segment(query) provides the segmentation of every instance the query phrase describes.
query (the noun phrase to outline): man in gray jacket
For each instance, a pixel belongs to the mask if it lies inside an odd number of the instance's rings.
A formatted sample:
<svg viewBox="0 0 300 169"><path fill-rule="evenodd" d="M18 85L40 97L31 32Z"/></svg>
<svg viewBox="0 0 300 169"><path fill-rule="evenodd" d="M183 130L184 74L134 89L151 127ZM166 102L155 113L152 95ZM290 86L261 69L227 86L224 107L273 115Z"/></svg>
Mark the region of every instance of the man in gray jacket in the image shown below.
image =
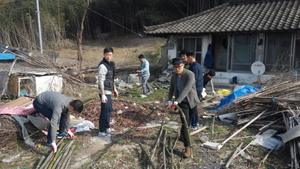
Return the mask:
<svg viewBox="0 0 300 169"><path fill-rule="evenodd" d="M170 87L168 95L168 106L170 106L170 108L174 108L178 103L178 105L182 110L186 118L187 122L187 124L190 124L190 118L195 108L196 109L197 108L197 104L200 103L196 89L195 84L195 78L194 73L189 70L185 69L184 70L184 66L182 58L177 57L177 58L172 59L173 68L175 73L171 78ZM185 158L190 157L191 154L190 143L188 132L188 126L185 125L183 117L181 117L182 125L181 130L181 134L184 144L185 149L184 156ZM174 102L171 101L173 96L175 97L175 98Z"/></svg>
<svg viewBox="0 0 300 169"><path fill-rule="evenodd" d="M52 91L46 91L41 93L34 99L33 104L34 108L39 112L41 113L50 120L49 128L48 129L47 142L47 146L51 147L52 151L55 153L57 150L56 140L57 134L57 126L59 123L59 132L58 136L61 136L68 135L70 139L74 139L74 135L70 130L70 113L80 113L83 109L83 105L82 101L78 100L73 100L70 98L60 93Z"/></svg>

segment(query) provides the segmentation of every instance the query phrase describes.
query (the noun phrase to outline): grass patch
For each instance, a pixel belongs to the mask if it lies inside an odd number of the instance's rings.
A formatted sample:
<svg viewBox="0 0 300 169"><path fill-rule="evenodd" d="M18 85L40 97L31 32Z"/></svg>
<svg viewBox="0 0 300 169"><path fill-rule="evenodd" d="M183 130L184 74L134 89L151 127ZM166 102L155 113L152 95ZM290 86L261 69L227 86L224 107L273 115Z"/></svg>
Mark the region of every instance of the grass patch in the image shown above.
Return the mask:
<svg viewBox="0 0 300 169"><path fill-rule="evenodd" d="M143 101L141 102L156 101L162 101L166 102L166 98L167 98L168 91L164 89L160 89L154 90L152 91L154 92L146 96L148 97L142 98L141 99L142 91L142 87L137 85L132 85L134 86L130 89L124 90L119 90L119 99L126 100L135 101L133 102L138 102Z"/></svg>

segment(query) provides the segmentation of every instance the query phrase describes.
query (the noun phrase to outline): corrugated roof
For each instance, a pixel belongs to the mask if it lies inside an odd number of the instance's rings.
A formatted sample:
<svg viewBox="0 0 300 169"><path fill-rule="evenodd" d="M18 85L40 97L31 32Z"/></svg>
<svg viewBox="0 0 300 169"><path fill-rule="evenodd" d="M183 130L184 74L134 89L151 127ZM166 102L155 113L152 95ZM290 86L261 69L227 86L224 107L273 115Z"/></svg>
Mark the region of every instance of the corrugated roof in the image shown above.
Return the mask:
<svg viewBox="0 0 300 169"><path fill-rule="evenodd" d="M163 24L145 27L145 33L148 34L185 34L208 33L237 32L260 31L279 31L300 29L300 0L282 0L280 1L274 1L258 2L239 4L235 4L227 3L203 12L174 21Z"/></svg>

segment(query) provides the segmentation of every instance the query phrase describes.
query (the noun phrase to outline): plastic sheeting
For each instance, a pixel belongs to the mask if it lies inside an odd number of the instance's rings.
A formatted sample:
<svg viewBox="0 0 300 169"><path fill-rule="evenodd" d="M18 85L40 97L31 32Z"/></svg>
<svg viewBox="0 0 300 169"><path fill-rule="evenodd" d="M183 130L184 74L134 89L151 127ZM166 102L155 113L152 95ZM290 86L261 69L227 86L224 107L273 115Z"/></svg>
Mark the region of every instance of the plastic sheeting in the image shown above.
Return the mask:
<svg viewBox="0 0 300 169"><path fill-rule="evenodd" d="M249 94L254 93L262 88L263 87L255 87L248 85L245 85L241 86L237 88L230 94L224 98L216 108L211 110L212 111L220 111L222 108L233 105L233 103L232 101L236 98Z"/></svg>
<svg viewBox="0 0 300 169"><path fill-rule="evenodd" d="M6 107L0 108L0 114L4 114L19 115L27 115L31 114L36 110L32 107L28 108L27 107L13 106L9 106L11 107Z"/></svg>
<svg viewBox="0 0 300 169"><path fill-rule="evenodd" d="M16 55L14 55L10 53L0 53L0 60L11 60L15 59ZM26 57L20 55L21 57L26 58Z"/></svg>

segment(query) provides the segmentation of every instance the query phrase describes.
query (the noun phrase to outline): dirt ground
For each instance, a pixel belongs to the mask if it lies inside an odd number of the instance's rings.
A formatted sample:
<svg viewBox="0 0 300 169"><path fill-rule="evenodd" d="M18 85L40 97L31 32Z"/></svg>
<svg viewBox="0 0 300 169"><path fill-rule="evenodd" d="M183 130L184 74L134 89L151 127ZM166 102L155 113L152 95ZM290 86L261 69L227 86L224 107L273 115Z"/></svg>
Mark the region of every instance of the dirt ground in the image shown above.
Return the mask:
<svg viewBox="0 0 300 169"><path fill-rule="evenodd" d="M184 148L182 143L178 138L178 134L181 126L179 112L174 112L167 108L165 99L167 88L167 84L159 84L154 77L150 82L156 82L161 89L154 92L152 100L145 99L141 99L136 92L141 92L140 86L134 86L131 88L119 90L121 98L113 100L113 106L114 110L111 116L111 128L115 129L110 138L102 138L97 136L98 132L98 124L100 108L100 101L97 95L97 88L92 86L81 87L74 92L74 97L80 97L87 102L83 112L74 116L78 118L80 117L93 123L96 127L88 131L75 133L76 138L74 143L76 147L73 152L68 168L108 169L113 168L120 168L124 169L135 168L147 168L150 164L142 148L143 147L151 156L155 144L161 130L161 120L166 121L163 128L165 132L161 138L152 159L157 168L163 168L165 162L166 168L207 169L215 169L224 168L235 150L243 142L243 148L254 139L248 136L253 136L258 132L258 128L252 127L248 127L236 136L236 138L229 141L219 150L211 149L203 146L203 136L206 136L209 141L220 143L236 131L243 126L233 126L214 117L204 118L211 115L210 111L224 97L220 95L213 95L209 92L207 98L198 106L199 118L199 122L204 129L197 133L191 136L192 144L193 158L182 158ZM111 46L115 48L116 57L115 58L118 69L127 68L118 73L120 77L130 73L138 67L139 63L135 56L148 51L155 52L157 44L161 45L164 40L157 38L124 37L113 39L107 42L91 42L84 46L85 66L90 67L97 65L102 56L102 51L105 46ZM15 142L8 147L3 147L0 152L0 168L35 168L39 159L43 156L47 157L51 152L49 148L42 145L45 140L45 136L40 132L33 137L38 145L35 148L25 145L22 139L15 139ZM288 146L282 146L279 150L273 151L262 165L258 167L260 163L270 150L261 146L250 145L245 152L245 154L237 156L231 163L230 168L259 168L282 169L289 168L290 158ZM59 62L66 62L75 58L77 52L74 48L60 49L61 57ZM153 76L159 77L160 72L158 68ZM164 159L164 146L168 151ZM117 113L118 111L122 109L122 113Z"/></svg>

